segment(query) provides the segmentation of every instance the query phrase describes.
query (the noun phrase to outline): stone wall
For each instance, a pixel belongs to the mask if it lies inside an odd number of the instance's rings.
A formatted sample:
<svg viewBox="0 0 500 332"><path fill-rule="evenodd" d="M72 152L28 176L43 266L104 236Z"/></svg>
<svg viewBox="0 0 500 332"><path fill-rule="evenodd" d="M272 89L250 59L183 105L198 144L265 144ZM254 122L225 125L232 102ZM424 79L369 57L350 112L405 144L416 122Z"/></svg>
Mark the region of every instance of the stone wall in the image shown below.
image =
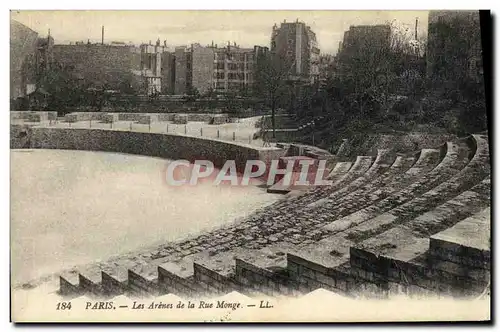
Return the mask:
<svg viewBox="0 0 500 332"><path fill-rule="evenodd" d="M220 167L228 160L234 160L239 171L243 171L246 160L262 160L266 162L284 155L285 151L278 148L262 148L231 142L216 140L200 137L196 137L158 133L144 133L96 129L62 128L30 128L26 126L12 125L11 130L11 148L30 148L98 151L113 152L143 155L171 159L185 159L192 161L199 159L206 159L212 161L216 167Z"/></svg>
<svg viewBox="0 0 500 332"><path fill-rule="evenodd" d="M56 120L57 118L57 112L53 111L36 112L28 111L11 111L10 114L10 119L13 120L19 120L21 119L30 122L38 122L50 120Z"/></svg>
<svg viewBox="0 0 500 332"><path fill-rule="evenodd" d="M446 134L418 133L406 133L404 134L381 134L371 135L361 138L361 141L357 142L353 140L344 140L342 144L339 148L336 154L338 158L351 158L355 156L363 154L367 155L374 154L379 149L391 149L395 152L402 152L417 151L425 147L434 146L438 146L448 141L453 141L458 139L456 135Z"/></svg>

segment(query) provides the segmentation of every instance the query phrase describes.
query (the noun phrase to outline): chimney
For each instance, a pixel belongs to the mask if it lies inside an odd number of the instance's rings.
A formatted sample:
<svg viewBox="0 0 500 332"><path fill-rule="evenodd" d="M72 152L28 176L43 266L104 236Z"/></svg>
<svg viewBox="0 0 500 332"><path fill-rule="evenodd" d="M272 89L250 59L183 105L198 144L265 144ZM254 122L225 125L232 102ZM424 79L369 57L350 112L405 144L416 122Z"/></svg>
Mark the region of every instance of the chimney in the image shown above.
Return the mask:
<svg viewBox="0 0 500 332"><path fill-rule="evenodd" d="M104 45L104 26L103 24L102 29L101 44Z"/></svg>
<svg viewBox="0 0 500 332"><path fill-rule="evenodd" d="M418 40L418 17L416 18L415 27L415 40Z"/></svg>

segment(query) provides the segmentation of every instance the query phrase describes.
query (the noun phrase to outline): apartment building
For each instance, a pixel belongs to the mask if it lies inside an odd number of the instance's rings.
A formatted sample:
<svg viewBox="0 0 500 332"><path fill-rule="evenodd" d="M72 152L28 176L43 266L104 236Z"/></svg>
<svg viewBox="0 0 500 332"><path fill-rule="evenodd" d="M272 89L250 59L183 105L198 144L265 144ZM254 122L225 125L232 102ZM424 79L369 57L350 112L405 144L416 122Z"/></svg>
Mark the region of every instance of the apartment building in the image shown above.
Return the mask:
<svg viewBox="0 0 500 332"><path fill-rule="evenodd" d="M205 94L212 90L219 94L231 92L239 94L250 88L253 83L254 75L255 48L243 48L235 43L226 45L228 46L220 47L215 44L204 46L197 44L193 44L189 47L184 46L176 48L175 55L175 72L174 93L179 95L183 94L187 94L195 89L201 94Z"/></svg>
<svg viewBox="0 0 500 332"><path fill-rule="evenodd" d="M483 69L482 64L481 32L480 28L479 11L430 11L428 22L428 40L426 61L427 76L437 78L448 80L454 80L461 77L467 77L477 81L482 80Z"/></svg>
<svg viewBox="0 0 500 332"><path fill-rule="evenodd" d="M30 85L35 83L36 79L35 61L37 52L38 33L30 29L26 26L12 19L10 22L10 98L14 99L25 96L29 93L28 88Z"/></svg>
<svg viewBox="0 0 500 332"><path fill-rule="evenodd" d="M214 66L214 74L213 89L217 92L228 92L243 93L245 90L250 88L253 82L255 55L254 48L241 48L237 45L235 43L232 45L228 43L227 47L221 48L214 48L215 53Z"/></svg>
<svg viewBox="0 0 500 332"><path fill-rule="evenodd" d="M320 51L315 34L310 27L303 22L286 22L286 19L279 27L275 24L273 27L271 37L271 51L281 62L284 69L288 70L289 74L291 78L298 78L312 81L313 82L319 78L319 59Z"/></svg>
<svg viewBox="0 0 500 332"><path fill-rule="evenodd" d="M159 94L162 92L162 64L163 54L166 50L166 41L164 41L164 45L160 45L160 40L157 40L156 45L147 44L143 44L140 46L141 52L141 76L143 77L145 89L146 94L150 95Z"/></svg>
<svg viewBox="0 0 500 332"><path fill-rule="evenodd" d="M182 95L187 94L191 86L192 78L192 54L190 50L187 46L180 46L175 48L175 75L174 94L178 95Z"/></svg>

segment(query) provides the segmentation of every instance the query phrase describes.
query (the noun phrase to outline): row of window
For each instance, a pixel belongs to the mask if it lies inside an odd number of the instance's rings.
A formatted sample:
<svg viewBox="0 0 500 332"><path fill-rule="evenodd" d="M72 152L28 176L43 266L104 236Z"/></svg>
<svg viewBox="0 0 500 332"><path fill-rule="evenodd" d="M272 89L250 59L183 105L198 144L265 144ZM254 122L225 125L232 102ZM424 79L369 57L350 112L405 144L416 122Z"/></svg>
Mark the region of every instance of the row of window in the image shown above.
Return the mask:
<svg viewBox="0 0 500 332"><path fill-rule="evenodd" d="M234 54L228 53L230 54L224 53L216 53L215 56L215 60L226 60L245 61L253 61L254 59L254 54Z"/></svg>
<svg viewBox="0 0 500 332"><path fill-rule="evenodd" d="M252 79L254 77L250 74L238 73L228 73L227 78L229 80L244 80L246 79L247 81ZM218 72L214 73L214 78L220 80L224 80L225 78L225 73L223 72Z"/></svg>
<svg viewBox="0 0 500 332"><path fill-rule="evenodd" d="M244 71L246 67L247 70L251 70L252 66L251 64L247 63L245 67L245 63L241 63L237 64L233 63L229 63L227 66L228 70L237 70ZM220 62L216 64L216 69L219 70L223 70L226 68L224 63L220 63Z"/></svg>

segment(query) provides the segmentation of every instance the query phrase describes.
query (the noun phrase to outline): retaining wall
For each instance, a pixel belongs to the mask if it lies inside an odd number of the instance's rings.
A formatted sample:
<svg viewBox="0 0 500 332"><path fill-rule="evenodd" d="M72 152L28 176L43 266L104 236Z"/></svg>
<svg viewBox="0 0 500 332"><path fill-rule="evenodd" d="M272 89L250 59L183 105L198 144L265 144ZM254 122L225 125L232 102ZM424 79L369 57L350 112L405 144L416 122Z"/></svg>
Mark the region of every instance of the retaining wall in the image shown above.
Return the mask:
<svg viewBox="0 0 500 332"><path fill-rule="evenodd" d="M57 149L114 152L142 155L170 159L185 159L192 161L199 159L204 159L212 161L216 167L221 168L227 160L235 160L236 166L239 171L243 171L246 160L262 160L266 163L285 155L285 150L271 147L267 148L251 146L245 144L184 135L157 133L146 133L83 128L41 128L16 125L11 125L11 148L24 148Z"/></svg>

